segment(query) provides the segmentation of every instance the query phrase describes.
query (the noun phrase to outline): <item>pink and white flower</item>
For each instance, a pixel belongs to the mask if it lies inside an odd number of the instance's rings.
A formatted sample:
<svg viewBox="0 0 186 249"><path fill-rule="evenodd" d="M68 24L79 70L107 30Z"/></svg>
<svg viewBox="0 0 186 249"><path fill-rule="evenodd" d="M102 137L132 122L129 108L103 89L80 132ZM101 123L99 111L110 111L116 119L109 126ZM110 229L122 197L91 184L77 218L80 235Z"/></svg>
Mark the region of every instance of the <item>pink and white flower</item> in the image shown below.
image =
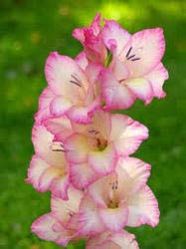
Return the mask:
<svg viewBox="0 0 186 249"><path fill-rule="evenodd" d="M47 86L43 91L40 96L39 99L39 104L38 111L35 115L35 118L36 124L41 125L43 122L49 118L53 117L52 113L50 111L50 104L55 97L55 95L49 86ZM82 70L86 70L87 65L88 67L88 62L86 58L86 56L84 52L81 52L76 56L75 61Z"/></svg>
<svg viewBox="0 0 186 249"><path fill-rule="evenodd" d="M138 122L133 120L127 116L118 114L111 114L101 111L97 111L92 119L92 123L85 125L79 125L75 123L72 123L72 129L73 131L70 136L66 136L67 133L62 126L60 127L60 122L57 123L57 119L52 121L48 121L47 127L56 135L56 139L62 141L64 145L66 158L69 163L69 169L70 179L76 188L83 188L102 176L112 172L115 168L120 155L127 156L133 154L138 148L143 140L147 139L148 135L148 129L143 125Z"/></svg>
<svg viewBox="0 0 186 249"><path fill-rule="evenodd" d="M68 196L67 192L69 185L69 174L68 163L65 158L64 153L64 148L62 143L54 140L54 136L48 131L47 131L45 127L40 125L35 125L33 129L32 138L35 150L35 154L32 158L28 171L28 175L27 182L31 183L38 191L43 192L50 190L53 194L67 200Z"/></svg>
<svg viewBox="0 0 186 249"><path fill-rule="evenodd" d="M87 244L86 249L101 249L99 248L106 249L139 249L137 242L135 240L135 236L123 230L123 231L118 232L114 233L106 232L94 237L90 238L87 242Z"/></svg>
<svg viewBox="0 0 186 249"><path fill-rule="evenodd" d="M73 31L73 36L83 44L83 50L73 59L67 56L60 55L56 52L52 52L47 59L45 67L45 74L48 85L40 95L38 111L35 116L35 122L32 135L32 141L34 145L35 154L32 158L28 172L27 182L32 184L40 192L51 191L51 211L34 221L32 225L32 232L42 239L52 241L61 246L67 246L68 242L83 239L87 241L86 249L139 249L135 236L123 230L126 226L135 227L147 224L153 227L158 224L160 215L157 200L147 184L151 169L150 165L136 158L129 156L136 152L142 142L148 138L148 129L140 123L125 115L111 113L107 111L129 108L138 98L149 104L154 97L161 98L165 96L163 89L164 81L168 78L168 74L161 61L164 54L165 46L163 30L159 28L143 30L132 35L113 20L105 20L101 26L101 16L97 14L89 27L78 28Z"/></svg>
<svg viewBox="0 0 186 249"><path fill-rule="evenodd" d="M69 188L69 199L65 201L58 197L52 195L51 204L51 212L40 217L35 221L33 222L32 227L32 232L36 234L40 238L48 241L52 241L60 245L65 246L67 245L69 241L73 241L80 238L78 234L79 232L77 229L77 222L76 215L79 210L79 206L83 193L80 191L73 188Z"/></svg>
<svg viewBox="0 0 186 249"><path fill-rule="evenodd" d="M100 69L99 66L94 66L93 72L95 76L90 79L88 78L88 74L81 68L85 65L82 58L74 60L69 57L60 55L56 52L52 52L47 59L45 69L45 73L49 88L52 93L53 97L50 102L47 103L52 117L64 115L77 122L84 123L90 122L92 113L100 106L100 100L99 96L95 96L94 87L94 83L90 80L96 79L96 75L99 74ZM83 54L79 56L83 56Z"/></svg>
<svg viewBox="0 0 186 249"><path fill-rule="evenodd" d="M159 221L159 213L158 204L151 190L146 184L148 178L150 174L150 165L136 158L120 158L115 172L107 176L103 177L89 186L87 192L80 205L80 213L79 217L81 229L84 233L90 234L91 233L95 234L109 230L115 232L119 231L126 226L136 227L145 224L147 224L153 227L157 225Z"/></svg>
<svg viewBox="0 0 186 249"><path fill-rule="evenodd" d="M102 90L103 96L106 102L106 109L125 109L130 107L136 99L141 99L148 105L154 97L160 98L165 97L165 93L162 88L164 82L168 77L168 73L161 62L165 49L165 43L162 29L160 28L148 29L140 31L132 35L127 32L126 30L122 29L120 25L114 21L108 20L105 24L102 31L103 40L108 49L112 52L113 58L108 69L103 70L100 79L102 86Z"/></svg>

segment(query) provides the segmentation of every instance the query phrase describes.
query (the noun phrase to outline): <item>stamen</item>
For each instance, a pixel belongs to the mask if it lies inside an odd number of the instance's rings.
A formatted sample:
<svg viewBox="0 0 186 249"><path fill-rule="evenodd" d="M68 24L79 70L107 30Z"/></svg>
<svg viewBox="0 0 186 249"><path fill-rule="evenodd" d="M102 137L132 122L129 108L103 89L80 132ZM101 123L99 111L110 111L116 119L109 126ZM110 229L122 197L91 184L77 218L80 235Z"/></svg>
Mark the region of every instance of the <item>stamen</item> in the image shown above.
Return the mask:
<svg viewBox="0 0 186 249"><path fill-rule="evenodd" d="M138 57L136 59L135 57L136 55L135 54L131 55L130 55L132 48L132 46L131 46L128 51L126 55L127 60L136 61L142 59Z"/></svg>
<svg viewBox="0 0 186 249"><path fill-rule="evenodd" d="M64 148L63 144L58 142L53 142L55 143L51 144L50 149L54 152L66 152L66 150Z"/></svg>
<svg viewBox="0 0 186 249"><path fill-rule="evenodd" d="M116 180L116 184L115 189L118 189L118 180Z"/></svg>
<svg viewBox="0 0 186 249"><path fill-rule="evenodd" d="M73 80L70 80L70 83L72 83L80 87L81 87L81 82L77 77L76 75L71 75L71 76Z"/></svg>
<svg viewBox="0 0 186 249"><path fill-rule="evenodd" d="M128 57L127 56L127 60L129 60L134 57L135 57L135 53L134 55L132 55Z"/></svg>
<svg viewBox="0 0 186 249"><path fill-rule="evenodd" d="M109 182L109 185L111 185L111 189L113 190L109 191L110 194L109 195L108 207L114 209L114 208L118 208L119 204L119 200L117 194L118 184L118 180L113 180L115 181Z"/></svg>
<svg viewBox="0 0 186 249"><path fill-rule="evenodd" d="M116 181L112 183L112 190L117 190L118 188L118 180L116 180Z"/></svg>
<svg viewBox="0 0 186 249"><path fill-rule="evenodd" d="M125 79L124 79L123 79L119 80L120 85L124 80L125 82Z"/></svg>
<svg viewBox="0 0 186 249"><path fill-rule="evenodd" d="M136 61L142 59L140 58L135 58L130 61Z"/></svg>
<svg viewBox="0 0 186 249"><path fill-rule="evenodd" d="M87 131L90 133L96 134L95 135L99 134L99 131L93 129L91 130Z"/></svg>
<svg viewBox="0 0 186 249"><path fill-rule="evenodd" d="M68 213L71 218L74 214L74 212L70 211L68 212L70 213Z"/></svg>
<svg viewBox="0 0 186 249"><path fill-rule="evenodd" d="M97 143L97 147L100 148L101 146L101 142L99 138L96 139Z"/></svg>
<svg viewBox="0 0 186 249"><path fill-rule="evenodd" d="M119 202L117 201L110 200L108 204L108 208L113 209L115 209L119 207Z"/></svg>
<svg viewBox="0 0 186 249"><path fill-rule="evenodd" d="M76 213L73 211L68 207L66 208L70 217L71 217Z"/></svg>
<svg viewBox="0 0 186 249"><path fill-rule="evenodd" d="M81 83L81 82L76 75L75 73L75 75L71 75L72 78L79 83Z"/></svg>
<svg viewBox="0 0 186 249"><path fill-rule="evenodd" d="M108 143L107 140L94 137L96 138L97 145L97 149L100 151L102 151L107 147Z"/></svg>
<svg viewBox="0 0 186 249"><path fill-rule="evenodd" d="M127 58L129 56L132 49L132 46L131 46L128 51L126 55Z"/></svg>
<svg viewBox="0 0 186 249"><path fill-rule="evenodd" d="M82 86L77 82L72 80L71 81L70 79L70 83L72 83L80 87Z"/></svg>
<svg viewBox="0 0 186 249"><path fill-rule="evenodd" d="M61 149L52 149L52 151L57 152L65 152L65 150Z"/></svg>

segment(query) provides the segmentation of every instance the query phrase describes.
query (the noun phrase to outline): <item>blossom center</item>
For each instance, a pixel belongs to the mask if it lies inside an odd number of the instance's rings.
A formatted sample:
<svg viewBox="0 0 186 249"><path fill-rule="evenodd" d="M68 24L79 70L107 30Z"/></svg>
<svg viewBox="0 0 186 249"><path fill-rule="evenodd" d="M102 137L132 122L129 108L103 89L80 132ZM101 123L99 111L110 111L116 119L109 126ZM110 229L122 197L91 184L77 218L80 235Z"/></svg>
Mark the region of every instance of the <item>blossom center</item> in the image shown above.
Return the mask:
<svg viewBox="0 0 186 249"><path fill-rule="evenodd" d="M90 136L91 134L91 141L93 149L97 150L102 151L107 147L108 143L108 141L104 138L103 137L100 132L94 129L92 129L88 131L89 133Z"/></svg>
<svg viewBox="0 0 186 249"><path fill-rule="evenodd" d="M99 151L103 151L107 146L108 144L107 140L98 138L96 139L97 143L97 148Z"/></svg>
<svg viewBox="0 0 186 249"><path fill-rule="evenodd" d="M109 196L109 199L107 203L107 207L111 209L114 209L119 207L118 189L118 181L119 180L115 179L110 183L108 184L112 187L111 188Z"/></svg>
<svg viewBox="0 0 186 249"><path fill-rule="evenodd" d="M125 58L126 56L126 60L134 62L140 60L141 58L136 55L133 50L133 49L132 45L127 52ZM141 48L137 49L139 50L143 49Z"/></svg>
<svg viewBox="0 0 186 249"><path fill-rule="evenodd" d="M119 202L115 200L110 200L108 204L107 203L108 208L113 209L115 209L119 207Z"/></svg>

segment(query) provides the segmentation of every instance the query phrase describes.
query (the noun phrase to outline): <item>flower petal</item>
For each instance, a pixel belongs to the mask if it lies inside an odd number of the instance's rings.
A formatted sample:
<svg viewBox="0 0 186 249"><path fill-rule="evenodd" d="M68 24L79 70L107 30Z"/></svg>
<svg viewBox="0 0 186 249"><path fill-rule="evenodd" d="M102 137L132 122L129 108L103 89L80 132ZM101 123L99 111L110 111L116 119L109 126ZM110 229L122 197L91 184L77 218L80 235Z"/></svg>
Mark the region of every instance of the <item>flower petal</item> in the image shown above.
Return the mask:
<svg viewBox="0 0 186 249"><path fill-rule="evenodd" d="M72 102L68 99L64 97L58 96L59 97L55 97L50 104L50 111L53 116L60 116L65 114L72 106Z"/></svg>
<svg viewBox="0 0 186 249"><path fill-rule="evenodd" d="M68 243L73 237L72 233L70 233L70 231L64 227L62 225L51 213L47 213L49 214L46 214L37 219L32 225L32 232L34 233L40 238L44 240L51 241L53 241L58 244L64 246L66 246Z"/></svg>
<svg viewBox="0 0 186 249"><path fill-rule="evenodd" d="M44 109L49 107L49 104L54 97L55 96L51 89L49 88L51 87L46 87L41 94L39 98L39 109Z"/></svg>
<svg viewBox="0 0 186 249"><path fill-rule="evenodd" d="M131 157L123 158L121 157L118 162L118 167L117 169L119 170L118 175L119 181L122 181L122 179L120 179L121 175L122 175L120 170L125 170L125 171L131 179L132 180L132 184L133 192L135 188L135 192L136 191L140 189L141 187L145 185L150 175L151 166L148 164L139 159Z"/></svg>
<svg viewBox="0 0 186 249"><path fill-rule="evenodd" d="M90 123L89 133L91 130L91 129L99 134L103 139L108 140L109 136L110 136L111 128L111 114L108 113L108 112L100 110L97 110L93 117L92 124L92 126Z"/></svg>
<svg viewBox="0 0 186 249"><path fill-rule="evenodd" d="M110 116L111 122L111 131L109 135L110 135L109 137L111 141L115 141L119 139L125 131L130 124L131 126L132 121L133 121L129 116L121 114L113 114Z"/></svg>
<svg viewBox="0 0 186 249"><path fill-rule="evenodd" d="M89 240L88 241L86 248L87 249L101 249L99 248L106 249L120 249L120 247L112 241L111 241L109 237L107 238L105 238L104 233L103 234L93 237ZM104 236L102 239L101 236Z"/></svg>
<svg viewBox="0 0 186 249"><path fill-rule="evenodd" d="M117 56L114 56L111 63L110 62L109 68L112 72L118 81L121 82L128 78L129 77L129 73L130 73L128 69L125 65L125 64L120 61Z"/></svg>
<svg viewBox="0 0 186 249"><path fill-rule="evenodd" d="M67 189L69 184L67 175L64 173L62 168L60 168L52 167L39 157L35 155L34 155L31 161L30 167L29 167L28 171L28 175L27 182L32 184L38 191L43 192L48 191L46 190L51 190L53 194L55 194L61 196L61 198L66 199L67 199Z"/></svg>
<svg viewBox="0 0 186 249"><path fill-rule="evenodd" d="M69 179L67 175L61 177L60 178L58 174L58 178L53 181L50 188L52 193L56 196L62 198L63 200L67 200L68 198L68 193L67 193L69 185Z"/></svg>
<svg viewBox="0 0 186 249"><path fill-rule="evenodd" d="M106 229L105 228L102 223L98 214L96 206L92 199L87 195L83 197L83 199L80 206L79 221L79 228L80 234L85 235L94 235L102 232Z"/></svg>
<svg viewBox="0 0 186 249"><path fill-rule="evenodd" d="M101 65L97 63L92 63L90 61L86 68L85 73L89 81L92 85L92 86L96 87L96 86L98 87L96 83L98 77L102 69L102 66Z"/></svg>
<svg viewBox="0 0 186 249"><path fill-rule="evenodd" d="M153 98L153 89L149 81L144 78L134 78L125 81L125 85L131 90L136 97L142 100L147 104L149 104Z"/></svg>
<svg viewBox="0 0 186 249"><path fill-rule="evenodd" d="M119 156L120 155L127 156L135 152L138 148L142 142L143 140L147 139L148 135L148 129L143 125L138 122L133 120L129 117L116 114L112 116L112 131L110 137L114 142L114 145Z"/></svg>
<svg viewBox="0 0 186 249"><path fill-rule="evenodd" d="M77 164L71 163L70 166L70 178L72 185L78 189L83 189L98 178L98 176L95 172L86 161L85 163L81 163Z"/></svg>
<svg viewBox="0 0 186 249"><path fill-rule="evenodd" d="M53 228L53 227L58 221L53 217L51 213L49 213L40 217L33 223L31 228L33 233L34 233L40 238L44 240L50 241L54 241L58 239L60 237L60 233L55 231Z"/></svg>
<svg viewBox="0 0 186 249"><path fill-rule="evenodd" d="M107 208L99 209L99 213L100 217L104 224L107 228L108 229L112 231L119 231L126 225L128 217L128 209L123 207L119 208L111 209Z"/></svg>
<svg viewBox="0 0 186 249"><path fill-rule="evenodd" d="M162 98L166 96L166 94L163 90L162 88L164 83L164 81L168 79L168 72L165 68L162 63L159 63L152 71L146 75L145 76L146 79L151 83L153 91L155 97L160 98Z"/></svg>
<svg viewBox="0 0 186 249"><path fill-rule="evenodd" d="M88 64L88 59L87 61L86 55L84 51L80 52L76 57L75 60L80 67L84 70L85 70Z"/></svg>
<svg viewBox="0 0 186 249"><path fill-rule="evenodd" d="M65 116L61 116L63 117L53 118L47 119L44 123L44 124L48 131L52 133L57 141L63 141L73 133L72 126L70 120Z"/></svg>
<svg viewBox="0 0 186 249"><path fill-rule="evenodd" d="M82 192L74 188L70 187L68 191L69 200L63 200L60 198L53 195L51 200L51 204L52 214L64 224L65 224L70 220L73 215L79 211L79 207L83 194Z"/></svg>
<svg viewBox="0 0 186 249"><path fill-rule="evenodd" d="M124 230L125 231L117 232L119 233L114 233L112 236L112 241L116 243L116 244L120 246L120 249L139 249L137 242L135 240L135 236L132 234L131 234Z"/></svg>
<svg viewBox="0 0 186 249"><path fill-rule="evenodd" d="M49 132L44 126L39 125L35 125L33 128L32 133L32 142L33 142L36 154L38 155L44 160L51 166L55 166L64 167L66 163L65 161L64 154L61 148L61 151L57 151L53 149L53 143L54 135Z"/></svg>
<svg viewBox="0 0 186 249"><path fill-rule="evenodd" d="M67 115L69 118L70 119L78 123L81 123L86 124L91 122L94 111L100 106L100 101L98 98L93 101L88 106L84 106L80 107L74 106L68 111Z"/></svg>
<svg viewBox="0 0 186 249"><path fill-rule="evenodd" d="M32 158L29 169L28 170L28 175L27 182L32 184L36 190L41 191L43 190L40 188L40 179L42 174L49 168L50 168L50 165L49 165L43 160L39 157L35 155Z"/></svg>
<svg viewBox="0 0 186 249"><path fill-rule="evenodd" d="M139 249L137 242L135 240L135 236L123 230L119 232L113 233L106 232L99 235L95 237L93 237L88 240L86 249L101 249L99 248L106 249Z"/></svg>
<svg viewBox="0 0 186 249"><path fill-rule="evenodd" d="M44 171L39 180L40 180L39 185L40 192L41 191L46 191L50 189L51 191L51 189L55 190L52 187L52 186L57 179L62 175L62 176L64 175L65 177L65 174L62 169L63 168L52 167L50 167Z"/></svg>
<svg viewBox="0 0 186 249"><path fill-rule="evenodd" d="M112 20L106 20L102 32L102 34L104 42L108 49L112 51L115 50L116 54L120 54L124 47L130 39L131 35L125 30L116 22Z"/></svg>
<svg viewBox="0 0 186 249"><path fill-rule="evenodd" d="M111 72L108 71L110 70L103 70L100 76L102 90L102 94L106 104L105 108L109 110L118 109L126 109L130 107L134 102L136 98L130 90L126 87L120 84L119 83Z"/></svg>
<svg viewBox="0 0 186 249"><path fill-rule="evenodd" d="M73 134L73 135L67 138L64 144L65 146L66 156L68 161L74 163L82 163L86 162L88 155L89 149L89 145L86 137L82 135L78 134Z"/></svg>
<svg viewBox="0 0 186 249"><path fill-rule="evenodd" d="M117 161L117 157L115 149L113 145L111 144L110 144L102 151L93 151L89 152L88 162L92 168L94 170L99 174L104 175L109 173L113 171L116 165Z"/></svg>
<svg viewBox="0 0 186 249"><path fill-rule="evenodd" d="M127 224L129 226L136 227L145 224L147 224L153 227L154 227L158 224L159 220L159 214L160 216L157 200L148 186L145 186L139 191L132 195L129 201L129 207L128 205L129 211L129 216Z"/></svg>
<svg viewBox="0 0 186 249"><path fill-rule="evenodd" d="M34 119L35 117L36 124L42 124L42 121L50 117L51 115L50 110L49 106L50 108L50 103L55 96L54 94L49 87L48 87L44 89L39 98L39 109L37 113L36 112Z"/></svg>

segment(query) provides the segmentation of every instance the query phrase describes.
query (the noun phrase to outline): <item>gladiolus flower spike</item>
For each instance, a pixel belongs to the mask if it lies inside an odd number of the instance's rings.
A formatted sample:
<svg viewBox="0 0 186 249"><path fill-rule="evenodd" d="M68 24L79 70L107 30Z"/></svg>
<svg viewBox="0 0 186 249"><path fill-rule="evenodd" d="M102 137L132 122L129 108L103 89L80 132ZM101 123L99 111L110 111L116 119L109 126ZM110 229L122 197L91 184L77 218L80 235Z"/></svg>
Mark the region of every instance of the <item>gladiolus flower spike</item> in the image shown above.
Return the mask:
<svg viewBox="0 0 186 249"><path fill-rule="evenodd" d="M74 59L65 55L61 55L57 52L51 52L46 61L45 72L47 86L41 94L32 132L32 137L35 153L32 158L28 171L27 181L39 192L51 191L51 210L34 221L31 228L33 233L43 240L52 241L61 246L66 246L71 242L81 239L86 240L86 249L135 249L139 248L134 235L127 232L127 227L138 227L145 224L155 227L159 221L159 210L157 201L152 191L147 185L147 181L150 175L151 166L139 159L132 156L137 150L142 142L148 138L148 128L126 115L116 114L113 110L127 109L133 105L138 98L147 105L155 98L162 98L166 95L163 89L164 82L168 77L168 73L161 61L165 50L165 43L162 28L145 29L132 35L113 20L104 20L103 26L100 14L96 16L90 26L82 28L76 28L71 35L82 44L83 49Z"/></svg>

